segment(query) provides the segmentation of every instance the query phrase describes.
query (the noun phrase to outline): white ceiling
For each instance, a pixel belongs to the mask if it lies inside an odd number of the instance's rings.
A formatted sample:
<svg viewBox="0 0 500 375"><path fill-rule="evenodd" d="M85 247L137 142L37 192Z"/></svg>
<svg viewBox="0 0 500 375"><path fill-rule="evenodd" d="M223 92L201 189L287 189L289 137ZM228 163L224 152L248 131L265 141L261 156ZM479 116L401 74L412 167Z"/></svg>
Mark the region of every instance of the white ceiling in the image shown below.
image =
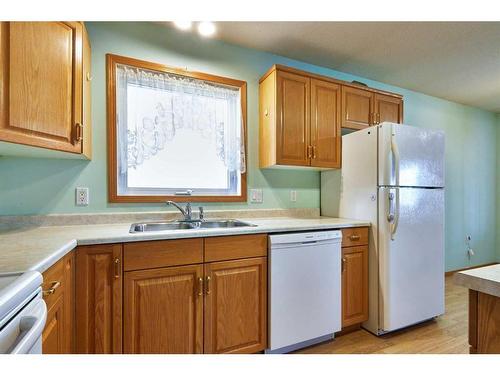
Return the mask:
<svg viewBox="0 0 500 375"><path fill-rule="evenodd" d="M238 45L270 52L295 59L353 74L390 84L500 113L500 22L365 22L217 22L217 38Z"/></svg>

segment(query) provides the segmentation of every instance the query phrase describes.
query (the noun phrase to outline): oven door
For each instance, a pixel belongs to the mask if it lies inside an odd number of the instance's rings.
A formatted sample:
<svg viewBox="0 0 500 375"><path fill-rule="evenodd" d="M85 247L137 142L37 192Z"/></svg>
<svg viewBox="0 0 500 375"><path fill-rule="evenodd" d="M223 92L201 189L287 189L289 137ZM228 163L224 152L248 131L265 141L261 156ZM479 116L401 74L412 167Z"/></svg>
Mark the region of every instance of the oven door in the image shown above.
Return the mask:
<svg viewBox="0 0 500 375"><path fill-rule="evenodd" d="M31 301L0 329L0 354L42 354L42 333L46 323L47 311L46 305L39 292Z"/></svg>

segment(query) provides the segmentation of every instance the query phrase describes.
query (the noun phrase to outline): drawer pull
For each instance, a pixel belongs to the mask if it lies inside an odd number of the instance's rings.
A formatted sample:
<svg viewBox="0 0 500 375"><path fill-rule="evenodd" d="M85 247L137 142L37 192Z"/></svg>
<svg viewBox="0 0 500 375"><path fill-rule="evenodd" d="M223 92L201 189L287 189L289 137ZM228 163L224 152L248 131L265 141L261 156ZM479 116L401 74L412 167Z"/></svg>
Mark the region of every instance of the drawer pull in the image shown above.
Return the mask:
<svg viewBox="0 0 500 375"><path fill-rule="evenodd" d="M203 279L204 278L200 277L198 279L198 296L202 296L203 294Z"/></svg>
<svg viewBox="0 0 500 375"><path fill-rule="evenodd" d="M117 279L120 277L120 260L119 258L115 258L114 263L114 278Z"/></svg>
<svg viewBox="0 0 500 375"><path fill-rule="evenodd" d="M356 241L360 240L360 236L358 235L352 235L349 237L351 241Z"/></svg>
<svg viewBox="0 0 500 375"><path fill-rule="evenodd" d="M206 278L206 293L207 295L211 294L210 285L211 278L212 277L208 276Z"/></svg>
<svg viewBox="0 0 500 375"><path fill-rule="evenodd" d="M77 123L75 124L76 132L75 143L80 143L83 139L83 124L79 123Z"/></svg>
<svg viewBox="0 0 500 375"><path fill-rule="evenodd" d="M43 295L51 295L55 293L56 289L60 287L61 283L60 281L55 281L53 282L52 282L51 286L48 290L44 290L43 293Z"/></svg>

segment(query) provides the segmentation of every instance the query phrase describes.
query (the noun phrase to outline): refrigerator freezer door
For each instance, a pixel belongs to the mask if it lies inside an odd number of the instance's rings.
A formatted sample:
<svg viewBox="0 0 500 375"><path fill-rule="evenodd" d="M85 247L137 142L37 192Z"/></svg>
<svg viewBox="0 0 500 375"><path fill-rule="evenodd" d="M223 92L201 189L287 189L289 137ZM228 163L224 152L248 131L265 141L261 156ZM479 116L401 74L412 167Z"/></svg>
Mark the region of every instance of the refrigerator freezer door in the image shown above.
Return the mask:
<svg viewBox="0 0 500 375"><path fill-rule="evenodd" d="M379 278L380 282L379 307L379 327L384 331L391 331L429 319L444 313L444 189L394 188L381 187L379 191Z"/></svg>
<svg viewBox="0 0 500 375"><path fill-rule="evenodd" d="M444 132L403 125L390 123L382 123L379 127L378 139L379 149L378 162L379 166L378 181L378 186L400 186L423 187L444 187Z"/></svg>

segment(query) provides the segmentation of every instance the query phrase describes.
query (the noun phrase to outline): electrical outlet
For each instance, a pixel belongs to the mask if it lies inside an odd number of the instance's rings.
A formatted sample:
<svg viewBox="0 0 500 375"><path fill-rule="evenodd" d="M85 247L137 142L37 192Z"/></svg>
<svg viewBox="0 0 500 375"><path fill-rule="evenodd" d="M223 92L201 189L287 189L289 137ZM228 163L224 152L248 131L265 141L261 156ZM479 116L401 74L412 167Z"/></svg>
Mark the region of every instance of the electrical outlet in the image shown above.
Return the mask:
<svg viewBox="0 0 500 375"><path fill-rule="evenodd" d="M262 203L263 201L263 190L261 189L250 189L250 202L253 203Z"/></svg>
<svg viewBox="0 0 500 375"><path fill-rule="evenodd" d="M76 205L79 206L88 206L89 202L89 188L87 187L77 187L75 191L76 193Z"/></svg>
<svg viewBox="0 0 500 375"><path fill-rule="evenodd" d="M292 202L296 202L297 200L297 191L295 190L291 190L290 193L290 201Z"/></svg>

